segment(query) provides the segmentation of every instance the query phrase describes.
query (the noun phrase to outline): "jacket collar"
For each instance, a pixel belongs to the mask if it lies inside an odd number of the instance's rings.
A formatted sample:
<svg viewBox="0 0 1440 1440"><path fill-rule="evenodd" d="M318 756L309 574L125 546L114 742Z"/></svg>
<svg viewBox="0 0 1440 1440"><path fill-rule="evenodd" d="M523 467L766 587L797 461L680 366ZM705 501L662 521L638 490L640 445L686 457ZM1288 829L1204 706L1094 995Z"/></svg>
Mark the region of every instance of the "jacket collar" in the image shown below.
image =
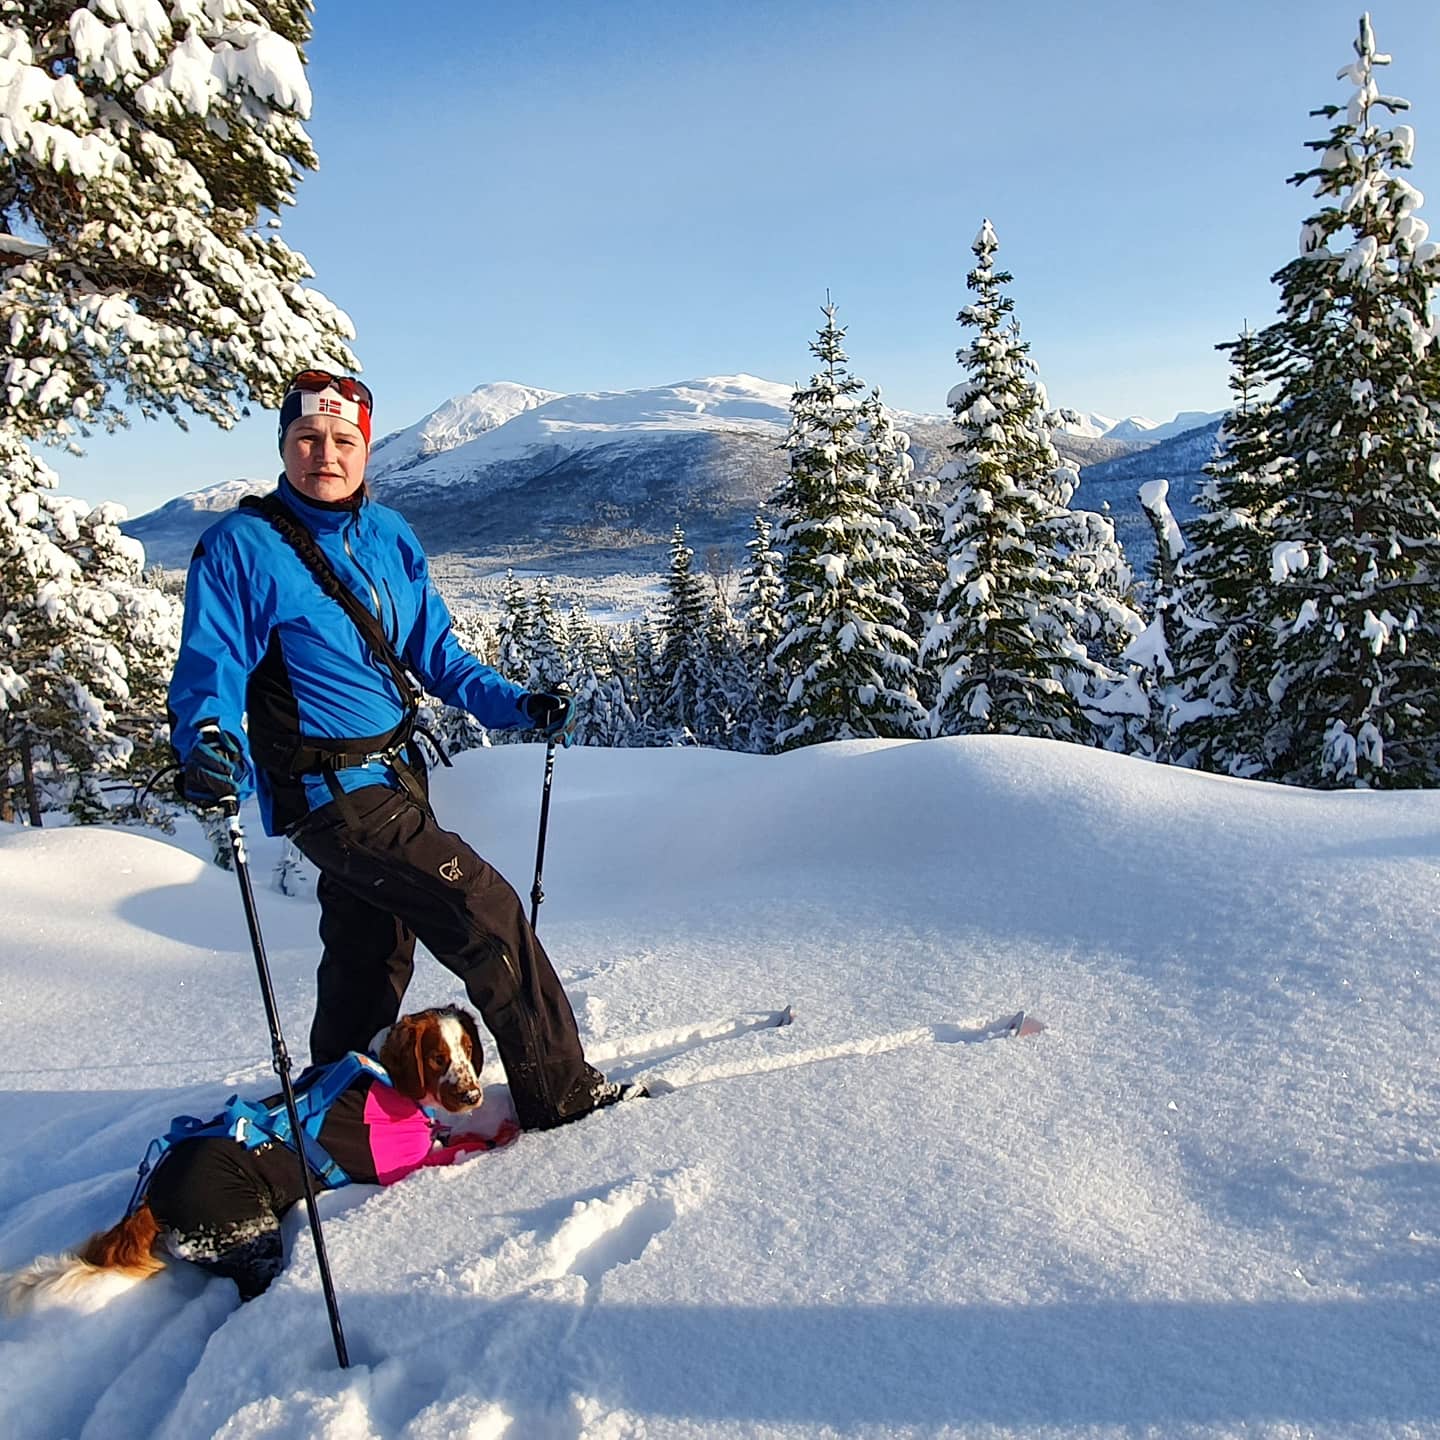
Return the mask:
<svg viewBox="0 0 1440 1440"><path fill-rule="evenodd" d="M341 501L329 502L306 497L294 488L282 471L278 483L278 493L286 505L296 513L313 532L338 530L359 517L369 502L363 483L352 495Z"/></svg>

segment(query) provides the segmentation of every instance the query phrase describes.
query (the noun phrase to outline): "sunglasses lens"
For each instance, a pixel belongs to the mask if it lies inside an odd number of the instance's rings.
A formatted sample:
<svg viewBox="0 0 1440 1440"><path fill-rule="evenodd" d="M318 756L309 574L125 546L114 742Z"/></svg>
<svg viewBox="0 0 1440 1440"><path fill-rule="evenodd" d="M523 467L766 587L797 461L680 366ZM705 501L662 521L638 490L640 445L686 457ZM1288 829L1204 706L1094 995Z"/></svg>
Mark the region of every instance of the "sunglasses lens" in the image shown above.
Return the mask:
<svg viewBox="0 0 1440 1440"><path fill-rule="evenodd" d="M339 386L342 394L362 405L368 410L373 410L373 397L369 388L361 381L345 376Z"/></svg>
<svg viewBox="0 0 1440 1440"><path fill-rule="evenodd" d="M324 370L307 370L299 373L290 381L289 389L315 393L333 387L345 398L363 406L373 412L373 396L368 387L362 382L347 376L338 376Z"/></svg>

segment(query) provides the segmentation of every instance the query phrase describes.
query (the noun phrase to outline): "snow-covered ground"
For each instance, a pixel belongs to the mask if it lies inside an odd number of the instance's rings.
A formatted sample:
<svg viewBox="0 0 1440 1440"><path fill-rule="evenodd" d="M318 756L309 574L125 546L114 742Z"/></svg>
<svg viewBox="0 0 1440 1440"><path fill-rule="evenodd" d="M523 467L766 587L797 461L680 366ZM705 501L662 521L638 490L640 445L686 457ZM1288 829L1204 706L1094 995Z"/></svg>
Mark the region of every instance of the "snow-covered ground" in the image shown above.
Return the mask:
<svg viewBox="0 0 1440 1440"><path fill-rule="evenodd" d="M1440 794L1312 794L1188 773L1044 741L968 739L824 746L772 759L693 750L564 752L558 759L541 931L567 981L593 1056L615 1075L668 1078L675 1091L381 1190L351 1189L321 1200L354 1367L337 1370L308 1237L294 1216L290 1266L267 1296L240 1308L229 1285L179 1266L85 1314L56 1310L0 1321L0 1434L27 1437L492 1437L1031 1435L1419 1436L1440 1434L1440 1005L1433 940L1440 911ZM0 831L1 1266L68 1243L121 1213L144 1142L173 1115L270 1088L264 1026L233 878L163 838L111 830ZM528 890L543 752L526 745L471 753L439 777L441 813ZM302 1059L315 954L313 903L262 890L263 921L292 1045ZM977 1031L1023 1007L1049 1026L1033 1038L977 1041ZM448 975L426 960L411 993L416 1005L460 996ZM743 1028L788 1003L797 1019L785 1029ZM261 880L276 852L256 838Z"/></svg>

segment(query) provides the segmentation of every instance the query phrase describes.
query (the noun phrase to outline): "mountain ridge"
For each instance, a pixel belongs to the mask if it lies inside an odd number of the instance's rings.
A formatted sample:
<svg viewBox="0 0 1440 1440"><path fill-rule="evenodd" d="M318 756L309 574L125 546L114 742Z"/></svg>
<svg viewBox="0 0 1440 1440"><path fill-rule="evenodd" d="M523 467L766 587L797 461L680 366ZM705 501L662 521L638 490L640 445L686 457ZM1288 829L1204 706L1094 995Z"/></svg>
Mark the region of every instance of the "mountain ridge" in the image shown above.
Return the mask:
<svg viewBox="0 0 1440 1440"><path fill-rule="evenodd" d="M432 555L455 555L498 568L510 565L568 567L579 573L663 568L670 535L679 523L693 548L719 547L739 553L784 473L783 441L788 428L792 387L741 372L631 390L561 393L508 381L488 383L450 399L412 425L389 433L374 445L367 476L377 497L404 513ZM125 524L125 532L144 542L152 562L171 567L185 564L202 530L248 495L271 488L273 480L235 479L176 498ZM1133 456L1143 446L1093 433L1107 417L1065 412L1074 422L1056 429L1053 440L1061 454L1086 470ZM906 432L917 469L931 474L944 464L954 433L950 416L890 411L898 428Z"/></svg>

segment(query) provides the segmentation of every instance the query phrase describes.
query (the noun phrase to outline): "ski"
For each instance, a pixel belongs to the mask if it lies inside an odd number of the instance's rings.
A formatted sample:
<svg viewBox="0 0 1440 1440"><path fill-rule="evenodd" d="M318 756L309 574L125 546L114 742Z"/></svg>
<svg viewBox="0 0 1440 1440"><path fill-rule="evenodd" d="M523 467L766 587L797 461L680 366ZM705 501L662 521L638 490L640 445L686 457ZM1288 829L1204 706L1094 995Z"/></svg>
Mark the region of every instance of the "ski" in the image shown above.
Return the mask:
<svg viewBox="0 0 1440 1440"><path fill-rule="evenodd" d="M635 1082L645 1089L645 1098L659 1098L696 1085L763 1074L825 1062L884 1054L893 1050L927 1044L976 1044L994 1040L1028 1038L1045 1032L1046 1025L1022 1009L985 1025L971 1026L942 1022L849 1042L843 1042L782 1054L769 1054L753 1059L711 1063L677 1079L637 1076ZM787 1006L784 1011L772 1012L773 1026L791 1024L794 1012Z"/></svg>
<svg viewBox="0 0 1440 1440"><path fill-rule="evenodd" d="M748 1013L659 1030L615 1041L587 1045L587 1055L591 1062L608 1073L618 1064L623 1072L633 1072L637 1067L672 1059L716 1042L739 1037L753 1032L785 1027L795 1022L793 1005L787 1004L779 1009Z"/></svg>

